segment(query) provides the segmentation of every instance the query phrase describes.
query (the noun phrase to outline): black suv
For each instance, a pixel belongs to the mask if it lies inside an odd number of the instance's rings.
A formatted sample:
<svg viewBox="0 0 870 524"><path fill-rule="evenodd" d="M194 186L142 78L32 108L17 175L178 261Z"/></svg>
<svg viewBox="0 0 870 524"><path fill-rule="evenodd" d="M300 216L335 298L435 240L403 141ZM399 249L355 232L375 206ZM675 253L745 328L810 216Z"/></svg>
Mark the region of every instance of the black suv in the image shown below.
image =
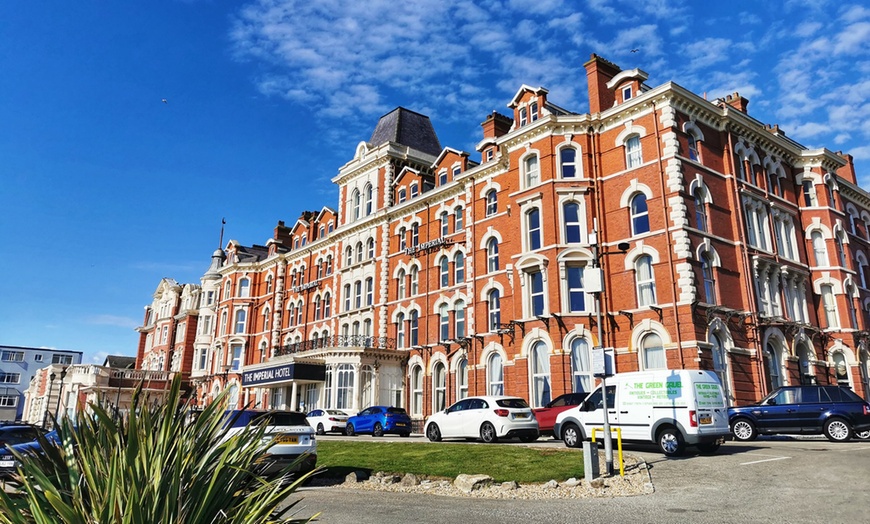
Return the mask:
<svg viewBox="0 0 870 524"><path fill-rule="evenodd" d="M839 386L787 386L778 389L756 404L748 406L729 408L729 421L732 433L737 440L747 441L755 439L758 434L824 434L830 441L849 441L855 434L870 431L870 405L848 388Z"/></svg>

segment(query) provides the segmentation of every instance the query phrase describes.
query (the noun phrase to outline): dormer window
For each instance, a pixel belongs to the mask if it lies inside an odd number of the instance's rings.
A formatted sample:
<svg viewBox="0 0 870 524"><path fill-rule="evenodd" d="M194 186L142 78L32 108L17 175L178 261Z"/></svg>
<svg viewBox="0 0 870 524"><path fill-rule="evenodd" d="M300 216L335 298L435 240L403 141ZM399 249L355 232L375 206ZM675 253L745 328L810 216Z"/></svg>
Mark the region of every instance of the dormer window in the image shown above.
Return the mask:
<svg viewBox="0 0 870 524"><path fill-rule="evenodd" d="M458 177L461 172L461 165L456 164L458 165L453 166L452 171L453 180L454 180Z"/></svg>
<svg viewBox="0 0 870 524"><path fill-rule="evenodd" d="M527 108L523 107L524 108L520 108L519 113L520 126L524 126L527 125L528 121L528 113Z"/></svg>
<svg viewBox="0 0 870 524"><path fill-rule="evenodd" d="M488 148L486 151L486 161L490 161L493 159L494 155L494 149L492 148Z"/></svg>
<svg viewBox="0 0 870 524"><path fill-rule="evenodd" d="M632 87L630 86L626 86L622 88L622 92L623 102L630 100L632 97Z"/></svg>
<svg viewBox="0 0 870 524"><path fill-rule="evenodd" d="M416 182L411 184L410 189L410 197L413 198L417 196L418 196L418 186Z"/></svg>
<svg viewBox="0 0 870 524"><path fill-rule="evenodd" d="M448 180L447 175L447 171L448 170L444 169L439 172L438 184L441 186L446 185Z"/></svg>
<svg viewBox="0 0 870 524"><path fill-rule="evenodd" d="M538 118L539 117L538 112L538 103L535 101L530 104L530 120L531 122L535 122Z"/></svg>
<svg viewBox="0 0 870 524"><path fill-rule="evenodd" d="M398 201L399 203L403 203L406 199L406 189L403 187L398 190Z"/></svg>

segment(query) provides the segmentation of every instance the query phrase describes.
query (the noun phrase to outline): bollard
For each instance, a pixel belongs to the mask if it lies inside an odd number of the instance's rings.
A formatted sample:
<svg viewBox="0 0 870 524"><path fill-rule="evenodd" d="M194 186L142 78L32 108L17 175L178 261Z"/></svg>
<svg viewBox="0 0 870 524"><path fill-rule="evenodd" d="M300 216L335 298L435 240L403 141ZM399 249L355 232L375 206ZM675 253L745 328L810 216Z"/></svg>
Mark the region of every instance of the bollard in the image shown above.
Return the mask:
<svg viewBox="0 0 870 524"><path fill-rule="evenodd" d="M598 448L597 444L583 440L584 469L585 479L591 481L600 476Z"/></svg>

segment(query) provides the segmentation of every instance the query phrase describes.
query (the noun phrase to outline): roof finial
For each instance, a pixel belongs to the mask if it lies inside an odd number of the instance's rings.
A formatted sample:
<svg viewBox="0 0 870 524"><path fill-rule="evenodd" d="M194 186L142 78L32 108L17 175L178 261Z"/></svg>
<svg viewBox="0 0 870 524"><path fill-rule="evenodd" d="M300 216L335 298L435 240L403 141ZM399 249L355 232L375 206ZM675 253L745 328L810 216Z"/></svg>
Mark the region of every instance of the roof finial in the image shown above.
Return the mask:
<svg viewBox="0 0 870 524"><path fill-rule="evenodd" d="M219 244L218 249L222 249L223 247L223 243L224 227L226 223L226 222L225 218L222 218L222 224L221 228Z"/></svg>

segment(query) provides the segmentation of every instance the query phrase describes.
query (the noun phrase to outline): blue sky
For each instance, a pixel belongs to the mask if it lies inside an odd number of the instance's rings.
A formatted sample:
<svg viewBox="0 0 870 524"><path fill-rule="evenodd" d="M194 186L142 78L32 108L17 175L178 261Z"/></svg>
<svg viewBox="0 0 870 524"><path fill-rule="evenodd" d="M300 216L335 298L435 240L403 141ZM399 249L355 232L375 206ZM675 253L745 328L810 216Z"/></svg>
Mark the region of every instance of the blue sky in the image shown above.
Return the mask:
<svg viewBox="0 0 870 524"><path fill-rule="evenodd" d="M712 9L708 2L593 0L586 1L318 0L96 2L95 0L0 2L0 241L0 344L83 350L85 362L101 362L107 354L135 355L143 312L162 276L197 284L219 242L221 219L226 217L226 240L264 244L278 220L294 221L302 210L337 206L337 192L329 180L352 155L357 142L368 139L379 117L399 105L429 115L443 145L473 152L483 119L493 110L508 114L506 105L522 84L547 87L550 101L571 111L587 112L584 63L594 52L626 68L647 70L652 87L671 80L711 99L736 91L750 99L749 114L766 123L775 123L800 144L853 153L862 185L870 188L870 11L861 1L732 1Z"/></svg>

